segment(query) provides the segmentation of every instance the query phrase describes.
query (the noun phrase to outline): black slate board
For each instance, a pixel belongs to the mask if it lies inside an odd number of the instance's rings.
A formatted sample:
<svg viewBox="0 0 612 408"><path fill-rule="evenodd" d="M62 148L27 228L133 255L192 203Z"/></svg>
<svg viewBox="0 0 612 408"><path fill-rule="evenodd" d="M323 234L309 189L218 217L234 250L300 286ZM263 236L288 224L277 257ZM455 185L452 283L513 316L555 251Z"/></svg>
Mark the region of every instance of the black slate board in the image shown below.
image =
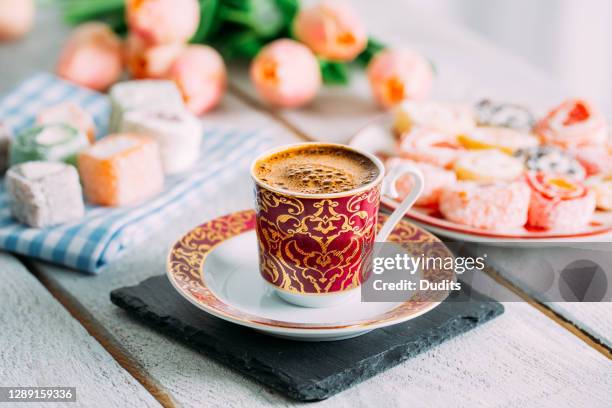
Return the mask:
<svg viewBox="0 0 612 408"><path fill-rule="evenodd" d="M117 289L111 293L111 301L154 328L159 329L190 345L199 351L294 399L305 401L313 401L325 399L408 359L451 338L469 330L503 313L503 305L473 291L464 283L462 293L457 295L464 298L468 290L471 297L469 301L447 300L429 313L407 322L386 328L375 330L362 336L337 342L302 342L278 339L222 320L206 314L185 300L173 289L166 276L162 275L147 279L136 286Z"/></svg>

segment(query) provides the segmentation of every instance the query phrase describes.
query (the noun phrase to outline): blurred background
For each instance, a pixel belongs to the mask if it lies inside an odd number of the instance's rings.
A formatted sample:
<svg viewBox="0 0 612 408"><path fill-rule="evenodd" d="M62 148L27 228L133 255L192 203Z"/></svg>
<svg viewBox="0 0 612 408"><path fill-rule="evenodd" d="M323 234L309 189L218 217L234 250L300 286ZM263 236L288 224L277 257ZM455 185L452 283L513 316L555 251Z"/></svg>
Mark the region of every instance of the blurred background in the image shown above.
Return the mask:
<svg viewBox="0 0 612 408"><path fill-rule="evenodd" d="M548 75L556 79L573 94L594 99L610 119L612 115L612 2L607 0L436 0L405 0L410 6L424 9L456 24L462 25L476 32L501 47L522 57Z"/></svg>
<svg viewBox="0 0 612 408"><path fill-rule="evenodd" d="M612 2L607 0L402 0L407 8L401 12L409 15L411 10L417 9L431 15L442 24L452 24L459 25L485 38L497 46L520 57L552 79L564 89L559 93L566 95L583 96L594 100L608 117L612 119ZM50 50L59 49L70 27L57 25L59 18L55 7L66 0L38 0L34 32L22 41L0 44L0 57L3 67L3 78L0 82L0 93L8 90L13 83L23 76L23 71L47 69L52 70L55 62L48 57ZM25 67L14 68L20 63L9 58L16 51L21 59L34 62ZM367 25L373 25L379 16L364 16ZM385 0L377 3L381 7L398 4ZM83 0L100 2L117 0ZM312 0L302 0L308 4Z"/></svg>

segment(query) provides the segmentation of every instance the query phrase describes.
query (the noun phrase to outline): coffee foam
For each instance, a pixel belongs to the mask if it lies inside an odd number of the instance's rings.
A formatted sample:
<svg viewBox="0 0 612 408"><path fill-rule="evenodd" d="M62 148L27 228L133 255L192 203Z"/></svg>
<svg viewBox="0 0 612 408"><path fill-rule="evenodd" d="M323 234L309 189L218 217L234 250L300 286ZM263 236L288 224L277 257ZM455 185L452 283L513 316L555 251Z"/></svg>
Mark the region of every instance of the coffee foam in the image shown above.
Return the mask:
<svg viewBox="0 0 612 408"><path fill-rule="evenodd" d="M354 151L337 146L313 145L292 148L273 154L258 161L255 166L255 176L263 182L273 187L300 193L315 194L325 194L342 192L352 190L368 184L378 176L379 170L375 163L368 158Z"/></svg>

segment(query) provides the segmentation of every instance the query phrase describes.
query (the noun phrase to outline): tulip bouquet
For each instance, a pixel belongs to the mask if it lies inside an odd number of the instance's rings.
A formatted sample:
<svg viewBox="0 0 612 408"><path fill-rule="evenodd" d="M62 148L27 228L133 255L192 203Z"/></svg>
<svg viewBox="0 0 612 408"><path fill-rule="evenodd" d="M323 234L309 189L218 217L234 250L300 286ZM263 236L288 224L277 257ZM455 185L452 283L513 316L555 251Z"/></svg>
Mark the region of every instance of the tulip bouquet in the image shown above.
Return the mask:
<svg viewBox="0 0 612 408"><path fill-rule="evenodd" d="M322 84L346 84L350 81L351 63L366 68L375 99L385 108L407 98L426 98L431 86L433 71L428 61L416 52L404 49L393 50L368 37L365 26L349 2L342 0L323 0L313 7L301 8L298 0L59 0L66 19L71 24L80 24L63 51L57 71L64 77L97 89L105 89L117 79L122 60L133 78L165 78L174 80L182 92L188 107L198 115L215 106L222 95L226 78L225 61L241 59L250 61L250 76L254 86L263 100L276 106L289 107L303 106L314 98ZM121 55L115 47L122 42Z"/></svg>

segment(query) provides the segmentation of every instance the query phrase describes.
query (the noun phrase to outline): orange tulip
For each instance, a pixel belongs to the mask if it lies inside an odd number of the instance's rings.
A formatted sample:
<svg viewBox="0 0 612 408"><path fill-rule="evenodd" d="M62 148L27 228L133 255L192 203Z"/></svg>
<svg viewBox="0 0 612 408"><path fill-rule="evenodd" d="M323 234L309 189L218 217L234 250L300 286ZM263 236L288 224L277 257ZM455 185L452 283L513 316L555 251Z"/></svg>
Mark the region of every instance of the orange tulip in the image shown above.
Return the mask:
<svg viewBox="0 0 612 408"><path fill-rule="evenodd" d="M370 62L367 69L368 77L373 94L378 103L384 107L389 108L406 99L425 99L429 95L433 81L433 70L427 59L416 52L408 49L389 49L379 52Z"/></svg>
<svg viewBox="0 0 612 408"><path fill-rule="evenodd" d="M250 68L251 81L262 98L271 104L283 107L297 107L307 103L313 99L321 85L321 75L317 60L313 53L305 46L295 41L287 39L281 39L272 42L262 49L253 61Z"/></svg>
<svg viewBox="0 0 612 408"><path fill-rule="evenodd" d="M128 71L133 78L140 79L159 79L167 77L170 69L176 59L184 49L185 45L180 43L176 43L156 45L149 45L140 37L134 34L130 34L126 42L126 63Z"/></svg>
<svg viewBox="0 0 612 408"><path fill-rule="evenodd" d="M319 5L301 10L296 17L294 25L294 32L297 39L307 45L317 54L327 59L341 61L351 61L364 50L367 44L367 33L363 23L350 4L344 1L336 0L323 0Z"/></svg>
<svg viewBox="0 0 612 408"><path fill-rule="evenodd" d="M199 23L200 11L198 0L127 0L126 5L127 22L130 30L152 44L185 43L195 34Z"/></svg>
<svg viewBox="0 0 612 408"><path fill-rule="evenodd" d="M222 58L216 50L210 47L202 45L188 45L175 61L170 69L169 78L174 81L181 92L186 106L192 113L199 115L215 107L222 98L226 84L226 68Z"/></svg>
<svg viewBox="0 0 612 408"><path fill-rule="evenodd" d="M121 42L108 25L98 22L89 22L81 25L75 29L61 52L57 68L57 73L60 77L92 89L103 91L118 80L122 72L122 46Z"/></svg>

